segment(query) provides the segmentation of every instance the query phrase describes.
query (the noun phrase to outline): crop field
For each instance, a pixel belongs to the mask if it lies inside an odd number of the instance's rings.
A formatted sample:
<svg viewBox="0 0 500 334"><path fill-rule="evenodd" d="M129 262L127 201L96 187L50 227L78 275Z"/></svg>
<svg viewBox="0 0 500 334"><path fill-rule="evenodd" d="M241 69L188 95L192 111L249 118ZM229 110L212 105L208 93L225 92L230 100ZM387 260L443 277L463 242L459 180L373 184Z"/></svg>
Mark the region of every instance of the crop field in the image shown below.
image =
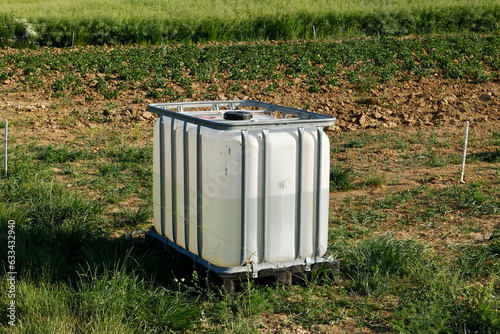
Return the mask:
<svg viewBox="0 0 500 334"><path fill-rule="evenodd" d="M494 33L500 30L500 6L496 0L471 1L463 0L452 1L448 0L349 0L345 1L337 0L304 1L300 0L251 1L219 0L168 0L125 1L81 0L68 2L54 1L8 1L3 1L0 10L0 45L37 45L50 46L138 44L167 44L173 42L242 41L269 40L324 39L347 37L378 36L441 33ZM30 24L29 32L23 29L26 22Z"/></svg>
<svg viewBox="0 0 500 334"><path fill-rule="evenodd" d="M2 1L0 20L0 46L29 46L29 48L0 48L0 137L4 140L4 120L8 120L8 169L0 180L0 333L318 333L426 333L489 334L500 333L500 65L499 6L496 1L313 1L222 1L169 1L168 12L163 1L68 1ZM143 232L152 225L152 143L155 115L146 111L147 103L235 99L257 100L336 116L336 125L326 130L331 142L330 197L328 254L341 261L340 272L322 268L297 285L244 281L234 295L228 295L173 253L146 245ZM470 122L464 184L460 180L465 122ZM26 18L38 34L26 36L25 23L15 20Z"/></svg>
<svg viewBox="0 0 500 334"><path fill-rule="evenodd" d="M459 35L406 38L385 37L331 42L314 41L163 46L10 49L0 50L0 107L2 118L9 120L8 176L0 180L0 242L3 249L15 251L15 284L0 284L3 333L346 333L497 333L500 329L500 151L499 70L500 38L495 35ZM301 285L261 285L248 280L235 295L224 295L217 286L207 285L202 275L167 252L145 246L142 231L152 224L152 132L155 116L144 111L149 102L209 99L254 99L330 114L339 118L336 126L328 131L331 142L331 200L329 231L329 253L342 262L340 274L322 269ZM471 121L465 184L459 183L464 121ZM15 327L6 321L11 301L15 302ZM7 257L2 257L2 282L10 278ZM14 232L15 247L7 242Z"/></svg>

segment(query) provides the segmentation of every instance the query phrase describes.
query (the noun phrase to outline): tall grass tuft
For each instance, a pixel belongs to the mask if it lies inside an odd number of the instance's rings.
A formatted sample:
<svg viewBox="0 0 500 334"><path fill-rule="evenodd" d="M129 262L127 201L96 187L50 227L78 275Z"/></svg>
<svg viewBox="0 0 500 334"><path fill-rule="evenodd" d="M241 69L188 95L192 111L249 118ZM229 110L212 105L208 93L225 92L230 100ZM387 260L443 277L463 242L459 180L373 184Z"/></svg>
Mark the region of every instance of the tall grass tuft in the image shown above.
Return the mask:
<svg viewBox="0 0 500 334"><path fill-rule="evenodd" d="M413 240L398 240L390 235L387 235L362 241L342 251L342 267L344 271L352 280L351 288L356 291L363 294L374 294L379 295L390 291L391 287L391 281L411 275L418 271L425 271L425 266L427 261L423 247Z"/></svg>
<svg viewBox="0 0 500 334"><path fill-rule="evenodd" d="M88 244L94 242L103 236L103 230L102 205L96 201L84 200L68 192L64 188L51 184L26 184L16 187L11 187L5 196L13 203L13 211L2 213L10 219L18 218L16 227L17 245L17 262L19 266L21 275L34 279L39 279L52 282L66 279L74 271L83 247ZM2 224L8 222L4 220ZM2 229L7 227L2 225Z"/></svg>
<svg viewBox="0 0 500 334"><path fill-rule="evenodd" d="M500 331L500 321L498 315L500 311L499 294L495 287L499 282L498 277L484 286L471 286L460 277L460 273L444 267L435 272L430 272L420 288L409 290L400 300L400 304L393 316L393 324L400 330L411 333L496 333Z"/></svg>
<svg viewBox="0 0 500 334"><path fill-rule="evenodd" d="M339 165L333 165L330 170L330 191L344 191L349 190L355 188L353 170L352 168L348 166L344 167Z"/></svg>
<svg viewBox="0 0 500 334"><path fill-rule="evenodd" d="M38 333L42 334L57 333L76 333L77 326L78 322L74 315L73 309L73 290L67 286L61 285L57 286L42 280L35 281L27 279L23 279L18 282L16 299L17 317L18 321L15 327L10 326L8 333Z"/></svg>
<svg viewBox="0 0 500 334"><path fill-rule="evenodd" d="M196 297L191 297L185 292L170 290L163 287L155 287L141 279L137 274L128 272L129 268L124 267L109 268L100 274L90 270L83 272L77 289L76 300L76 313L83 322L81 330L85 332L91 332L99 328L104 324L112 324L116 323L127 324L125 329L131 332L158 332L181 331L197 326L200 315L200 309L191 306L196 302ZM130 262L125 259L124 263Z"/></svg>

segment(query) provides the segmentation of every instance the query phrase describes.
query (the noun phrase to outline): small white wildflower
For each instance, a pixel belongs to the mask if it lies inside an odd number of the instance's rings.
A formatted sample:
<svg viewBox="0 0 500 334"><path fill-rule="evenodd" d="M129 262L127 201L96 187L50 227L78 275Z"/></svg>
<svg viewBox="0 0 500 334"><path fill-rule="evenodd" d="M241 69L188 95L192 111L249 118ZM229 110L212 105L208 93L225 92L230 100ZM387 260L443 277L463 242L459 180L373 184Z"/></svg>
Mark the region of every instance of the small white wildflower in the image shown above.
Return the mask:
<svg viewBox="0 0 500 334"><path fill-rule="evenodd" d="M22 37L29 38L37 36L37 33L31 23L29 23L27 19L15 19L16 22L19 23L23 24L24 28L24 36Z"/></svg>

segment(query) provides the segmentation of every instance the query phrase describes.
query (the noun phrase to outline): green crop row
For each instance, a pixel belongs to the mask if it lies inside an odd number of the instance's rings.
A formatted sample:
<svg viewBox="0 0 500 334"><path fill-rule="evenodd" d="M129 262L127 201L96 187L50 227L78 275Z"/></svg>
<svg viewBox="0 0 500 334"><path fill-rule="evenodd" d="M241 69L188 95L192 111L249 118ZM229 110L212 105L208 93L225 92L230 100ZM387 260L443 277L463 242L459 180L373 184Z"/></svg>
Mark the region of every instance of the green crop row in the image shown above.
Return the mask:
<svg viewBox="0 0 500 334"><path fill-rule="evenodd" d="M352 0L343 5L335 1L299 5L297 1L277 1L244 6L231 1L222 2L218 9L211 8L203 0L192 1L192 7L186 8L174 1L172 7L131 4L120 6L112 3L106 12L96 5L91 10L83 11L86 15L80 15L81 9L52 6L55 13L50 15L42 15L25 7L12 5L5 6L0 17L0 46L32 45L64 47L76 45L160 44L175 42L239 41L272 40L320 39L359 36L399 36L411 34L452 33L494 33L500 30L500 5L494 1L472 2L426 1L422 0L398 5L388 1L370 2ZM24 18L27 10L27 22L15 19ZM128 9L129 15L122 15ZM137 6L144 11L137 11Z"/></svg>
<svg viewBox="0 0 500 334"><path fill-rule="evenodd" d="M310 93L318 92L320 88L346 82L362 90L370 89L378 83L437 75L445 77L479 81L497 80L500 67L500 36L466 36L432 37L407 39L387 38L352 40L340 43L315 41L266 44L211 45L202 47L187 45L167 47L119 47L110 49L97 47L67 50L60 52L50 49L42 49L36 52L4 51L0 60L0 82L10 78L32 88L43 88L56 97L96 94L108 99L118 98L123 92L131 89L144 92L146 98L167 98L174 100L188 97L196 82L210 83L214 80L224 80L232 93L243 92L244 81L257 80L270 83L269 90L275 89L274 85L294 85L294 78L300 78L309 85Z"/></svg>

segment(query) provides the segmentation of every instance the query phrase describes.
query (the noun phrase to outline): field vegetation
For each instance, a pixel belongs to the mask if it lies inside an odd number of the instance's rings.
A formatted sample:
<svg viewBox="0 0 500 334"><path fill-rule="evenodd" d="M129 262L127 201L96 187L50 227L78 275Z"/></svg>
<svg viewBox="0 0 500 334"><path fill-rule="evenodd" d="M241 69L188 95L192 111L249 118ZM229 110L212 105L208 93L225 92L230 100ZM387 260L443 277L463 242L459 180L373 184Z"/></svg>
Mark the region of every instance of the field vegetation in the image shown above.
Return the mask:
<svg viewBox="0 0 500 334"><path fill-rule="evenodd" d="M75 138L72 145L15 145L10 155L10 174L1 183L0 229L4 245L8 219L16 220L17 316L17 327L9 327L2 321L2 331L9 333L160 333L170 332L246 333L303 331L324 334L333 329L347 333L362 330L369 333L496 333L500 328L499 316L500 194L499 155L493 163L481 155L471 157L468 169L473 176L468 184L461 185L449 170L458 170L459 159L449 159L449 139L460 134L460 129L435 129L429 138L417 130L394 133L388 130L368 130L331 136L334 161L348 167L339 172L347 178L332 178L332 203L329 237L331 254L342 261L340 275L325 268L309 278L303 285L259 285L249 280L233 296L222 294L219 287L208 285L202 273L193 272L189 263L182 262L171 253L146 246L141 234L130 233L149 227L151 220L151 145L146 138L152 133L103 128L83 138ZM471 147L482 150L500 145L498 132L485 132L471 140ZM397 187L406 169L414 171L421 179L413 186ZM444 161L439 167L421 162L419 156L432 149ZM401 162L388 163L384 154L373 159L372 151L394 149ZM5 320L7 284L0 287L2 316ZM378 170L379 181L373 183L373 169ZM14 141L22 141L14 134Z"/></svg>
<svg viewBox="0 0 500 334"><path fill-rule="evenodd" d="M287 0L246 2L231 0L220 0L216 1L198 0L98 1L82 0L70 2L50 1L10 1L3 1L0 11L0 45L33 45L50 46L138 44L165 44L174 42L241 41L270 40L288 40L312 38L327 39L343 37L445 33L487 33L498 32L500 19L500 5L495 0L471 1L428 0L408 1L385 0L367 1L363 0L335 1L326 0L316 1ZM30 23L30 32L24 29Z"/></svg>
<svg viewBox="0 0 500 334"><path fill-rule="evenodd" d="M500 52L500 36L462 35L458 36L443 36L402 39L397 38L357 39L340 43L332 42L305 41L298 43L219 45L196 46L192 45L132 48L128 47L105 48L97 47L63 50L45 48L34 52L0 51L0 80L8 80L21 89L27 87L43 91L45 95L60 98L83 98L88 101L105 98L110 103L134 90L136 102L151 98L173 100L192 99L197 87L204 91L202 99L214 99L224 84L224 92L232 94L248 94L248 82L255 81L269 92L294 86L298 79L304 82L309 93L313 94L340 86L340 82L347 82L361 91L367 92L378 84L387 84L395 81L439 76L449 79L460 79L475 82L496 82L499 78L500 61L497 56Z"/></svg>
<svg viewBox="0 0 500 334"><path fill-rule="evenodd" d="M276 94L292 98L308 95L318 101L330 91L336 92L332 104L345 92L344 108L369 109L373 91L387 85L396 90L423 78L425 86L439 79L474 87L495 87L498 81L498 36L472 36L364 39L333 43L312 42L160 47L95 47L76 49L2 50L1 71L3 101L27 100L28 105L2 104L6 115L11 121L11 145L8 177L0 181L0 215L2 242L6 243L7 220L16 220L18 284L17 289L17 327L2 326L2 330L13 333L111 333L218 332L243 333L305 331L326 334L329 330L398 333L494 333L499 331L500 194L498 114L489 111L489 123L478 118L470 141L467 184L458 183L462 128L447 124L436 127L405 127L405 118L399 119L397 130L364 126L356 117L357 131L329 132L332 143L330 253L342 261L340 275L325 269L310 277L304 285L284 286L279 284L264 286L248 280L234 296L222 295L218 287L207 285L203 276L169 252L147 247L140 231L151 226L151 154L152 120L129 106L143 106L151 101L219 98L222 91L229 97L270 98ZM382 103L371 106L380 112L397 113L402 107L389 95L376 97ZM489 104L466 105L464 101L448 110L460 108L471 117ZM327 113L324 105L305 98L300 106ZM332 112L349 129L351 116L340 107ZM1 309L7 310L7 285L1 285ZM487 95L490 105L495 98Z"/></svg>
<svg viewBox="0 0 500 334"><path fill-rule="evenodd" d="M0 10L0 44L4 46L30 45L36 48L0 49L0 118L9 120L8 176L0 179L0 250L0 332L11 333L422 333L492 334L500 332L500 68L499 5L493 1L314 1L231 1L169 1L169 11L163 9L166 1L82 1L77 2L4 1ZM255 99L337 116L337 126L327 130L331 142L329 254L341 261L340 273L324 267L296 285L269 284L246 279L234 295L227 295L174 253L146 244L143 231L152 225L152 133L155 116L144 111L147 103L221 99ZM16 326L9 326L6 317L10 303L6 252L11 220L15 221L16 251ZM471 121L465 184L459 182L463 140L463 124ZM257 40L253 42L192 44L210 40ZM372 37L327 41L322 38L368 35ZM26 35L26 23L16 19L26 18L37 34ZM406 36L406 34L454 32L450 35ZM61 49L40 45L75 46ZM316 40L283 41L312 37ZM86 43L104 45L77 47Z"/></svg>

